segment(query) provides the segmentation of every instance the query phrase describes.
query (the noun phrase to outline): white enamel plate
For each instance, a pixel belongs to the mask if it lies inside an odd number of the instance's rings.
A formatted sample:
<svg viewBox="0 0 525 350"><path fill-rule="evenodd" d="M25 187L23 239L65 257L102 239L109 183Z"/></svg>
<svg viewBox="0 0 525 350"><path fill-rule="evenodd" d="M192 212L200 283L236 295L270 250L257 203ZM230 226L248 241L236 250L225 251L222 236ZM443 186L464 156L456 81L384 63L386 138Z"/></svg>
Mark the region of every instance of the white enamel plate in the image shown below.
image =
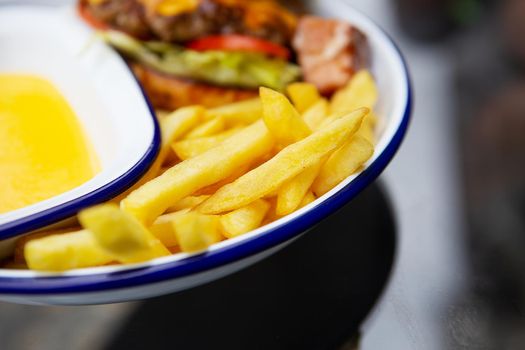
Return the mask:
<svg viewBox="0 0 525 350"><path fill-rule="evenodd" d="M411 90L407 69L400 53L390 38L374 23L341 0L325 1L310 1L313 12L323 16L341 18L358 27L367 37L371 47L372 63L371 70L379 86L380 100L376 110L380 120L377 149L363 171L348 178L331 191L309 205L286 217L242 236L215 244L205 254L178 254L135 265L111 266L74 270L63 273L44 273L32 271L0 269L0 299L13 302L45 304L85 304L127 301L160 295L186 289L219 278L249 265L280 249L321 220L340 208L375 180L388 164L399 147L407 130L411 109ZM31 69L48 77L62 89L81 117L100 154L104 154L105 164L111 169L125 169L123 163L135 165L140 158L138 149L154 147L154 126L146 116L147 107L139 90L120 60L116 58L100 43L96 43L84 52L89 36L70 9L51 14L49 10L19 7L0 11L0 69ZM89 188L78 189L73 195L87 193L116 175L118 171L114 170L101 179L94 179ZM58 60L60 67L50 68L49 61ZM29 29L23 23L29 18L34 25ZM68 55L54 54L55 46L60 49ZM118 155L124 151L134 155L122 158ZM6 47L14 51L5 58ZM49 204L44 202L37 205L40 209ZM23 36L27 43L17 43ZM35 38L35 32L42 32Z"/></svg>

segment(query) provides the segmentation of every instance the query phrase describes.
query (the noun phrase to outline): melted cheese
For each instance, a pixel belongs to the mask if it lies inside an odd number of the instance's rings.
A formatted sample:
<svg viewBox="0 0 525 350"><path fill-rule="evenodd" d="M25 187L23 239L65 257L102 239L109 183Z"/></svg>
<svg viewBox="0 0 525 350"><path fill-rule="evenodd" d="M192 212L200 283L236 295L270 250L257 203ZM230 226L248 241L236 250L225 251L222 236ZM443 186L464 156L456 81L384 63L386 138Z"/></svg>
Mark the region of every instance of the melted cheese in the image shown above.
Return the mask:
<svg viewBox="0 0 525 350"><path fill-rule="evenodd" d="M175 16L183 13L187 13L192 11L197 8L200 2L199 0L139 0L150 12L158 14L165 16Z"/></svg>
<svg viewBox="0 0 525 350"><path fill-rule="evenodd" d="M99 170L98 160L91 148L73 111L65 100L52 84L45 80L34 76L22 75L0 74L0 213L17 209L54 196L72 189L92 178Z"/></svg>

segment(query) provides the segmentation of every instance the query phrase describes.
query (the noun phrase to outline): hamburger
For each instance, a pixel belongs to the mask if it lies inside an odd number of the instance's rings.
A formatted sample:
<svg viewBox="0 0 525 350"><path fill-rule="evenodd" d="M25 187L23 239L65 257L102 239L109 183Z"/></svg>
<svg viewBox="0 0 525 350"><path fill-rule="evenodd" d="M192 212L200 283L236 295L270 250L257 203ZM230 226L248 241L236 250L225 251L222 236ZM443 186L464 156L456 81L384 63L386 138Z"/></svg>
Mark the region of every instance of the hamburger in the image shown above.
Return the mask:
<svg viewBox="0 0 525 350"><path fill-rule="evenodd" d="M212 107L257 96L257 89L262 86L282 91L288 84L301 79L301 69L294 61L291 47L298 20L296 16L272 0L79 0L78 9L80 16L93 27L99 30L102 37L124 55L155 107L172 110L182 106L196 104Z"/></svg>

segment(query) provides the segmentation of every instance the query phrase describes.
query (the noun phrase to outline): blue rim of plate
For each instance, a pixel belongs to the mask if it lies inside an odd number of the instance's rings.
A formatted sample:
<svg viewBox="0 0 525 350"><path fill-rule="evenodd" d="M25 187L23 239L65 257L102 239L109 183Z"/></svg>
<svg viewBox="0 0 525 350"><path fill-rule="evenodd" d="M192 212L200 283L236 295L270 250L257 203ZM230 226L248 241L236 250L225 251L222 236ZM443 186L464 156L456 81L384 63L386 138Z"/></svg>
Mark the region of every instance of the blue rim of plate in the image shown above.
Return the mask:
<svg viewBox="0 0 525 350"><path fill-rule="evenodd" d="M150 144L141 158L130 168L124 173L110 182L84 195L39 212L6 223L0 225L0 240L11 238L24 233L33 231L48 226L66 219L75 215L81 210L87 207L102 203L115 197L127 190L143 176L149 168L155 159L159 151L161 142L160 129L156 115L152 106L143 88L133 73L131 69L121 57L115 53L122 62L135 82L141 93L146 104L154 127L153 136Z"/></svg>
<svg viewBox="0 0 525 350"><path fill-rule="evenodd" d="M37 295L51 295L60 294L98 292L135 287L179 278L199 273L226 265L266 250L291 239L341 208L356 196L376 179L391 161L400 147L409 126L413 105L413 96L411 80L406 61L395 42L379 25L375 24L391 44L401 60L407 85L407 98L404 112L400 123L392 138L381 154L361 173L351 182L322 203L290 221L273 228L260 235L233 245L176 261L163 263L158 265L133 268L128 270L73 276L4 277L0 277L0 294Z"/></svg>

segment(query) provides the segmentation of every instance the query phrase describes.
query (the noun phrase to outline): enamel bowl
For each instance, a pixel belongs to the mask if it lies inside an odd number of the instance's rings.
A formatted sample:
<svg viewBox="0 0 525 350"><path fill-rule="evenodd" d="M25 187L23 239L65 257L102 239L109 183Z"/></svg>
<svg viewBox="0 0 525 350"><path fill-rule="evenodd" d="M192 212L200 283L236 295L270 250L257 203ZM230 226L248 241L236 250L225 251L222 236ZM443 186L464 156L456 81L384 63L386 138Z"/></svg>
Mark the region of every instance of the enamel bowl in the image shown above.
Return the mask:
<svg viewBox="0 0 525 350"><path fill-rule="evenodd" d="M198 254L178 254L153 260L145 263L122 266L110 266L73 270L63 273L44 273L31 271L0 269L0 299L11 302L41 304L87 304L121 302L156 296L183 290L205 283L237 271L266 257L287 245L314 225L340 208L373 182L389 163L398 149L407 130L411 109L411 88L406 66L400 53L390 38L374 23L341 0L325 1L310 1L313 13L328 17L343 18L356 26L368 37L373 61L371 69L377 81L380 92L380 100L376 111L381 120L377 131L378 141L375 153L361 172L348 178L331 191L307 206L284 218L239 237L215 244L207 252ZM115 59L107 58L110 54L96 43L98 50L86 59L84 68L94 76L99 76L107 94L98 98L111 100L105 104L108 111L114 109L124 116L128 124L133 124L129 118L137 106L145 113L145 103L136 86ZM61 33L61 37L85 35L72 18L74 13L69 9L57 14L58 22L68 24L68 30ZM34 17L32 22L45 21L50 14L44 11L31 11L27 12ZM124 90L117 101L108 96L110 90ZM5 24L3 13L0 17L0 44ZM95 98L92 90L85 90L86 99ZM141 132L151 132L154 126L150 125ZM47 59L51 53L41 53ZM115 127L113 131L119 133L119 128ZM100 78L109 75L114 78ZM83 99L77 102L87 104ZM119 72L119 80L114 71ZM124 99L127 103L118 103ZM102 149L104 144L97 146Z"/></svg>
<svg viewBox="0 0 525 350"><path fill-rule="evenodd" d="M160 141L159 131L156 119L137 82L125 63L115 52L98 40L94 40L93 33L75 18L70 11L58 11L54 8L20 6L0 7L0 73L14 73L38 75L52 82L66 99L77 115L87 137L91 141L102 167L102 171L89 181L65 193L20 209L0 214L0 239L5 239L52 224L72 216L81 209L110 199L129 187L146 171L156 155Z"/></svg>

